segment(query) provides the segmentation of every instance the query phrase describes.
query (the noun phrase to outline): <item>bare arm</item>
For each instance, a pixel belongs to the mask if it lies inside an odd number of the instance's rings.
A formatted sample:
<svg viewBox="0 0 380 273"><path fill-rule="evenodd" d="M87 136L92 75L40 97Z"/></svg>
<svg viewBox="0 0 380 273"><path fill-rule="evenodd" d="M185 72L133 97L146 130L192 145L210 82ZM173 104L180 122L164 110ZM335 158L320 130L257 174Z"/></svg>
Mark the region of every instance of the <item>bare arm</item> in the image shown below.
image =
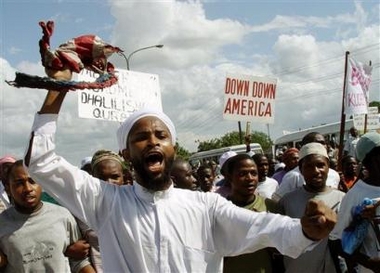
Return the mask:
<svg viewBox="0 0 380 273"><path fill-rule="evenodd" d="M39 112L41 114L58 114L60 110L62 104L67 92L49 90L45 98L45 100ZM57 80L71 80L72 74L72 73L69 69L59 70L55 70L45 69L46 73L48 76Z"/></svg>
<svg viewBox="0 0 380 273"><path fill-rule="evenodd" d="M42 106L38 114L58 114L59 112L67 92L61 91L49 90L46 96ZM46 74L50 77L57 80L71 80L72 76L72 70L65 68L67 69L59 70L45 69ZM24 159L26 166L29 166L30 161L31 149L31 145L33 141L33 133L29 143L29 147Z"/></svg>

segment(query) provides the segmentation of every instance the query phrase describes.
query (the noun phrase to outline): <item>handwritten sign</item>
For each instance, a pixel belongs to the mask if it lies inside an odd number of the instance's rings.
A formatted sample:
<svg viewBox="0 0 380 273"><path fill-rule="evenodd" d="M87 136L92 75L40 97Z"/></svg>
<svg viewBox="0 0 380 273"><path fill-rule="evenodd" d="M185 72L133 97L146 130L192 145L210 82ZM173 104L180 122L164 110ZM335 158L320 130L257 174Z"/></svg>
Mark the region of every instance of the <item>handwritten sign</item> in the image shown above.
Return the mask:
<svg viewBox="0 0 380 273"><path fill-rule="evenodd" d="M368 107L367 122L367 130L371 131L372 130L376 130L380 129L380 115L379 115L377 106L373 107ZM353 117L354 127L358 129L359 131L363 132L365 127L365 114L354 114Z"/></svg>
<svg viewBox="0 0 380 273"><path fill-rule="evenodd" d="M344 110L346 115L359 114L366 114L368 110L369 89L371 81L371 73L372 67L361 63L354 60L355 59L350 58L348 62L347 69L347 76L345 96L344 100L345 106Z"/></svg>
<svg viewBox="0 0 380 273"><path fill-rule="evenodd" d="M87 118L114 121L122 122L131 114L143 106L150 105L162 110L161 95L159 85L159 79L157 75L138 72L127 70L117 69L116 72L118 79L118 83L108 88L100 89L92 89L78 90L78 116L82 118ZM78 76L78 81L94 81L99 75L84 69Z"/></svg>
<svg viewBox="0 0 380 273"><path fill-rule="evenodd" d="M239 120L267 123L274 123L275 105L276 89L277 79L266 78L246 75L227 75L226 80L224 93L225 97L223 113L223 118L229 120Z"/></svg>

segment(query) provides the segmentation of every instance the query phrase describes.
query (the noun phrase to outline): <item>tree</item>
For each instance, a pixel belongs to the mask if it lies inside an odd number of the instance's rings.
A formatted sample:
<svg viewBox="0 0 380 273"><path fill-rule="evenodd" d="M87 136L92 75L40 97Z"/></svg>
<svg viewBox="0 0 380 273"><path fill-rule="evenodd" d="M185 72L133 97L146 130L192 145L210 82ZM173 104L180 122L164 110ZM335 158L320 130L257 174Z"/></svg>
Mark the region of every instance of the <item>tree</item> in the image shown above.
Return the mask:
<svg viewBox="0 0 380 273"><path fill-rule="evenodd" d="M189 151L184 148L180 146L178 142L176 142L176 147L177 151L176 152L177 156L183 158L184 160L188 160L191 154Z"/></svg>
<svg viewBox="0 0 380 273"><path fill-rule="evenodd" d="M227 133L225 135L220 138L215 138L207 141L203 141L199 142L198 148L198 152L203 151L236 145L242 144L240 141L240 136L238 131L235 131ZM264 151L270 150L272 146L273 142L272 141L268 136L268 135L262 132L254 131L251 135L251 143L259 143L262 147Z"/></svg>
<svg viewBox="0 0 380 273"><path fill-rule="evenodd" d="M377 106L379 111L380 111L380 101L373 101L369 103L370 108L371 107L373 107Z"/></svg>

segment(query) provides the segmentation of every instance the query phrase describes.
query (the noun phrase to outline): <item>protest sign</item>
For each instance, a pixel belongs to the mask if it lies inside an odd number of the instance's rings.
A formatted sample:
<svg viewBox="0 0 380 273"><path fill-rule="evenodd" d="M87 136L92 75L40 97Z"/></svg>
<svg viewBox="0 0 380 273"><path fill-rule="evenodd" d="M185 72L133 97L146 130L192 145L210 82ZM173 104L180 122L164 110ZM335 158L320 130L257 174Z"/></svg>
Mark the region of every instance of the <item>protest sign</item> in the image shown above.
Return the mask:
<svg viewBox="0 0 380 273"><path fill-rule="evenodd" d="M158 109L162 109L161 95L159 85L159 79L157 75L138 72L127 70L117 69L116 74L118 78L118 83L108 88L100 89L91 89L78 90L78 116L82 118L87 118L122 122L133 112L142 107L148 105L153 106ZM79 81L94 81L99 75L87 70L83 70L78 76Z"/></svg>
<svg viewBox="0 0 380 273"><path fill-rule="evenodd" d="M223 118L229 120L260 122L269 124L274 123L275 105L276 89L277 79L245 75L227 75L226 80L224 93L225 97L223 112Z"/></svg>
<svg viewBox="0 0 380 273"><path fill-rule="evenodd" d="M369 91L369 87L371 82L371 73L372 67L361 63L354 60L351 57L348 61L347 68L346 87L344 99L344 112L346 115L359 114L366 114L368 110Z"/></svg>

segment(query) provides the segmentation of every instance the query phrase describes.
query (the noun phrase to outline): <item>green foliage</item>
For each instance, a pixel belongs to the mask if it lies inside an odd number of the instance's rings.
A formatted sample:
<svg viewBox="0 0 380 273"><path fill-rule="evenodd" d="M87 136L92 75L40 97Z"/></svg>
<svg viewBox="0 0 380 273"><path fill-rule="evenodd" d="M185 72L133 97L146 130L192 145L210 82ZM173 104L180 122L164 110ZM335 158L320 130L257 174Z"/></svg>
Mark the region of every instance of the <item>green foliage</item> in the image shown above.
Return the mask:
<svg viewBox="0 0 380 273"><path fill-rule="evenodd" d="M371 107L373 107L377 106L380 113L380 101L373 101L369 103L370 108Z"/></svg>
<svg viewBox="0 0 380 273"><path fill-rule="evenodd" d="M177 156L183 158L184 160L188 160L191 154L189 151L179 145L178 141L176 144L177 152L176 151Z"/></svg>
<svg viewBox="0 0 380 273"><path fill-rule="evenodd" d="M228 133L223 136L220 138L215 138L207 141L203 141L199 142L198 147L198 152L213 149L231 146L234 145L242 144L240 140L239 132L238 131L234 131L229 133ZM251 143L260 143L264 151L270 150L271 147L273 143L268 136L268 135L262 132L255 131L251 133Z"/></svg>

